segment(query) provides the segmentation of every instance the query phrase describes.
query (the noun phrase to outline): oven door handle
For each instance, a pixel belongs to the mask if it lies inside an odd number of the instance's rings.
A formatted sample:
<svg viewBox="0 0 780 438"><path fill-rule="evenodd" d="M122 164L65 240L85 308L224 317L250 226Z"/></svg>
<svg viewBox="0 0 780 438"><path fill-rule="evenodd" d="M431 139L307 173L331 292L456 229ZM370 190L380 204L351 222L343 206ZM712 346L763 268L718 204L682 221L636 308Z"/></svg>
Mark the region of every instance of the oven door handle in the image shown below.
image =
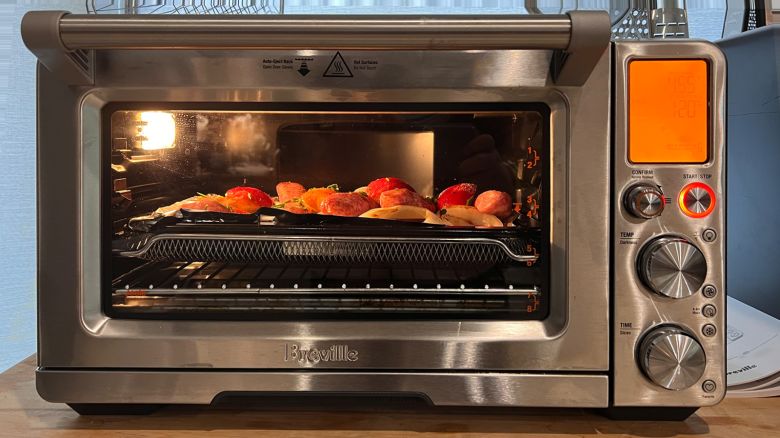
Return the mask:
<svg viewBox="0 0 780 438"><path fill-rule="evenodd" d="M584 83L592 69L607 49L610 39L610 24L608 14L603 11L573 11L564 15L528 16L285 16L133 15L116 16L74 15L60 11L33 11L26 14L22 21L22 37L27 46L47 68L53 71L67 68L76 71L66 72L71 79L86 79L87 83L93 83L92 60L94 50L181 50L231 50L242 49L265 50L498 50L531 49L556 50L552 63L553 79L558 83L577 85Z"/></svg>

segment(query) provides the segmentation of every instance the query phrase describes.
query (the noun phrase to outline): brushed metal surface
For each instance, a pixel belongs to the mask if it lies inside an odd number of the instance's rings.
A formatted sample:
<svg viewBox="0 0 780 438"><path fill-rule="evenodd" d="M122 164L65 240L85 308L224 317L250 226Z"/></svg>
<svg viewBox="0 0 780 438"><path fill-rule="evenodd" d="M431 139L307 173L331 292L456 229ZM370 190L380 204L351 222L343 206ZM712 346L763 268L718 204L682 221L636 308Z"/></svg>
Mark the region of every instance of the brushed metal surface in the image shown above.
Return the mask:
<svg viewBox="0 0 780 438"><path fill-rule="evenodd" d="M646 375L656 384L670 390L680 390L688 388L698 382L705 371L706 356L697 340L677 327L661 327L647 334L640 344L638 355L641 366Z"/></svg>
<svg viewBox="0 0 780 438"><path fill-rule="evenodd" d="M703 255L699 249L684 238L676 237L660 237L645 245L640 252L638 268L641 281L651 290L664 296L676 299L685 298L699 291L707 275L707 265Z"/></svg>
<svg viewBox="0 0 780 438"><path fill-rule="evenodd" d="M604 11L569 11L565 15L547 16L499 16L495 15L471 16L335 16L275 16L157 15L115 16L71 15L61 11L32 11L22 19L22 35L26 44L43 65L67 78L71 85L94 85L92 71L93 51L104 49L177 49L252 49L415 50L424 49L430 51L457 50L534 49L556 49L555 61L551 66L555 81L561 85L584 85L609 44L609 17Z"/></svg>
<svg viewBox="0 0 780 438"><path fill-rule="evenodd" d="M570 43L571 21L567 15L536 16L303 16L268 15L264 16L154 15L118 16L69 15L60 18L59 29L64 46L69 49L201 49L205 48L224 49L246 48L269 49L417 49L438 50L493 49L566 49Z"/></svg>
<svg viewBox="0 0 780 438"><path fill-rule="evenodd" d="M105 102L122 98L129 101L170 102L377 102L388 101L425 102L490 101L526 101L530 99L550 101L558 96L550 85L549 70L551 50L454 51L432 52L424 51L393 52L359 51L339 52L352 71L354 77L328 77L323 76L337 51L300 50L285 51L220 51L198 50L155 51L137 50L98 52L96 58L98 73L90 93ZM275 61L292 61L290 68L264 68ZM296 70L301 60L305 60L311 72L303 77ZM363 62L376 62L375 68L357 69L356 65L364 66ZM504 89L512 87L522 88L518 90Z"/></svg>
<svg viewBox="0 0 780 438"><path fill-rule="evenodd" d="M303 50L284 52L209 52L183 51L116 51L99 53L95 87L69 87L44 68L38 68L39 124L39 183L39 364L44 367L192 369L196 368L247 369L323 368L387 370L442 370L607 371L609 362L609 248L609 203L610 57L606 50L587 82L581 87L551 86L548 51L380 52L343 52L347 63L369 58L378 61L376 70L355 72L354 78L328 78L321 75L336 52ZM100 306L100 145L100 110L107 102L145 102L158 109L166 102L229 103L236 102L396 103L543 102L551 109L551 204L547 213L551 223L551 313L544 321L311 321L289 322L214 321L156 321L106 318ZM356 362L293 363L284 361L284 347L293 341L307 348L346 343L361 353ZM263 58L306 57L314 73L304 77L293 71L262 70ZM138 385L124 387L123 396L156 393L157 400L175 396L138 379ZM539 405L541 391L516 390ZM193 392L212 383L200 378L191 382ZM568 386L581 401L592 398ZM69 386L72 397L79 397L75 386ZM67 380L59 373L51 380Z"/></svg>
<svg viewBox="0 0 780 438"><path fill-rule="evenodd" d="M207 404L223 393L248 394L277 393L287 394L305 392L345 394L375 393L407 395L422 397L434 405L442 406L543 407L606 407L608 403L608 376L601 375L526 374L518 373L418 373L384 372L358 373L346 371L340 372L307 372L191 371L187 372L143 371L53 370L39 368L36 372L36 385L42 397L51 402L88 403L152 403Z"/></svg>
<svg viewBox="0 0 780 438"><path fill-rule="evenodd" d="M723 291L725 287L725 229L724 220L725 198L725 59L718 48L707 42L691 41L653 42L614 42L615 65L614 196L618 196L632 185L640 182L657 184L668 198L675 200L683 187L692 182L704 180L714 189L718 197L715 209L707 218L695 219L683 214L676 202L667 205L662 215L648 220L638 219L629 214L620 203L615 204L613 213L614 233L613 239L614 311L611 319L613 344L613 403L617 406L705 406L717 404L725 394L725 294L721 293L709 298L699 290L692 296L682 299L671 299L652 292L641 283L636 268L640 247L655 238L670 235L683 237L700 248L708 267L705 282ZM709 67L709 162L702 164L636 164L629 161L627 155L627 120L628 102L627 65L632 60L642 58L669 59L705 59ZM636 351L642 335L653 327L664 324L675 324L696 336L707 358L706 369L699 383L679 391L670 391L658 386L643 374L636 359ZM701 327L708 322L719 327L716 336L706 338L700 335ZM718 238L712 243L703 241L701 234L707 227L718 231ZM710 304L721 310L713 319L701 315L701 307ZM716 383L717 389L710 394L702 390L701 381L710 379ZM659 102L659 111L667 110Z"/></svg>

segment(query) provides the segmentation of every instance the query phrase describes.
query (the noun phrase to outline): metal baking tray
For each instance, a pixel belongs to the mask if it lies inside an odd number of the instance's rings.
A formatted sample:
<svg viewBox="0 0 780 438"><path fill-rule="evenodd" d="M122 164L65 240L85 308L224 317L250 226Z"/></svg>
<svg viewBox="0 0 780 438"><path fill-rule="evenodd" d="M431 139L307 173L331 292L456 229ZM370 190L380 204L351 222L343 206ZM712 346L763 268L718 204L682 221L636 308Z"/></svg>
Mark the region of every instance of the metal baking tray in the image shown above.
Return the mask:
<svg viewBox="0 0 780 438"><path fill-rule="evenodd" d="M317 265L350 264L461 264L476 263L490 265L505 262L532 264L538 260L537 246L532 243L540 233L513 227L495 229L462 228L385 220L316 215L301 215L272 210L274 222L261 220L270 209L262 209L255 215L229 215L210 213L185 213L182 218L165 218L142 228L148 232L132 233L127 237L114 241L114 253L121 256L154 261L173 261L180 260L281 263Z"/></svg>

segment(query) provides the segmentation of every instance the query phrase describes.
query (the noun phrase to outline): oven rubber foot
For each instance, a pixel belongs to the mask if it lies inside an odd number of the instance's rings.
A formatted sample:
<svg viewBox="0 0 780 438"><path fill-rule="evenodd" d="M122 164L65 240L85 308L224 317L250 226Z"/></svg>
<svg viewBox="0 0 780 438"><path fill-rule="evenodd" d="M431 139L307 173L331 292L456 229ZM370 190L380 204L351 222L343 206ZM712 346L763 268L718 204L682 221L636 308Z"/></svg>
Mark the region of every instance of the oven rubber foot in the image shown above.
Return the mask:
<svg viewBox="0 0 780 438"><path fill-rule="evenodd" d="M80 415L84 416L87 415L148 415L160 409L163 405L157 404L104 404L82 403L69 403L68 406Z"/></svg>
<svg viewBox="0 0 780 438"><path fill-rule="evenodd" d="M685 420L695 412L699 408L693 407L612 407L598 410L599 413L613 420L644 421L681 421Z"/></svg>

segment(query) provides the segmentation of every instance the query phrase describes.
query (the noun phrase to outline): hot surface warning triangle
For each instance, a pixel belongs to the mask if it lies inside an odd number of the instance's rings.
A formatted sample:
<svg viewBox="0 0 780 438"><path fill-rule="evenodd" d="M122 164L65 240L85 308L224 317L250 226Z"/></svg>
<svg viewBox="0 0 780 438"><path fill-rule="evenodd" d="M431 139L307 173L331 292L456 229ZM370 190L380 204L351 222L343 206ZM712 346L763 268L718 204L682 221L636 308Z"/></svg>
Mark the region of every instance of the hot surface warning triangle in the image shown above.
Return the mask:
<svg viewBox="0 0 780 438"><path fill-rule="evenodd" d="M339 52L337 52L332 59L324 73L322 77L353 77L353 75L347 64Z"/></svg>

